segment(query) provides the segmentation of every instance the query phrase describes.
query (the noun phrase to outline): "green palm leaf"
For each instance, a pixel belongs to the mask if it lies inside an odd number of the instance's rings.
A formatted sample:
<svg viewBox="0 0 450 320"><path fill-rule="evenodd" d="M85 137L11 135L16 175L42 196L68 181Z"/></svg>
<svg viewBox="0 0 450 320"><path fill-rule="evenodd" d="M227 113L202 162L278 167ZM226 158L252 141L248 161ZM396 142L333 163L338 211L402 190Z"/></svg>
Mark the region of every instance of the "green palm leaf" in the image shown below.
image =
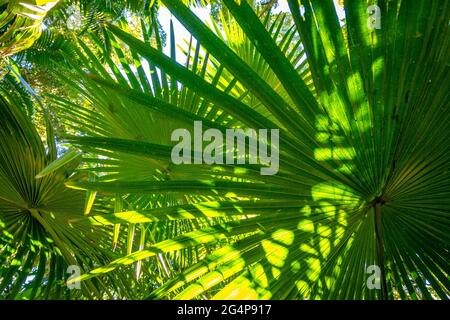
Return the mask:
<svg viewBox="0 0 450 320"><path fill-rule="evenodd" d="M27 0L22 1L0 1L0 53L3 59L28 48L39 38L42 28L41 24L47 13L59 0L51 0L41 1Z"/></svg>
<svg viewBox="0 0 450 320"><path fill-rule="evenodd" d="M125 238L120 226L128 225L123 255L110 263L94 268L74 281L114 275L126 266L135 265L138 277L146 264L152 269L146 276L160 280L145 296L154 299L195 299L199 298L236 299L448 299L450 295L449 269L450 217L448 102L450 5L441 1L377 1L381 16L381 29L369 29L367 8L373 1L344 1L345 20L340 22L334 1L288 1L293 21L284 36L279 31L285 22L283 16L272 21L269 13L260 13L246 1L224 0L223 27L205 24L180 0L162 0L164 4L193 36L184 48L187 62L183 65L176 61L174 30L170 35L171 55L164 55L155 21L148 26L143 20L142 39L132 36L126 24L108 26L108 34L113 50L106 52L94 35L92 47L79 42L76 56L65 54L77 75L74 79L59 75L62 81L80 94L83 105L52 96L55 112L70 130L71 135L64 134L65 141L83 152L81 172L88 171L95 179L80 179L77 173L64 183L67 187L97 194L95 206L105 205L105 210L69 220L74 224L114 228L114 243ZM193 121L200 121L207 128L217 128L223 132L228 128L280 129L280 170L275 176L260 176L260 165L174 165L170 158L170 132L181 127L193 131ZM371 266L379 267L379 285L374 289L369 283ZM105 56L103 62L98 57L97 51Z"/></svg>
<svg viewBox="0 0 450 320"><path fill-rule="evenodd" d="M109 247L112 238L104 228L93 229L87 224L79 224L76 229L69 221L83 216L84 194L65 188L64 181L78 165L79 161L74 153L68 153L55 161L50 149L46 149L33 124L13 95L3 94L0 98L1 127L0 150L0 233L2 266L0 270L0 296L8 299L19 298L36 299L72 297L76 299L85 296L99 296L111 294L92 282L82 286L82 291L70 291L64 284L71 274L66 272L69 266L75 266L82 269L88 270L96 264L106 264L113 256L104 249Z"/></svg>

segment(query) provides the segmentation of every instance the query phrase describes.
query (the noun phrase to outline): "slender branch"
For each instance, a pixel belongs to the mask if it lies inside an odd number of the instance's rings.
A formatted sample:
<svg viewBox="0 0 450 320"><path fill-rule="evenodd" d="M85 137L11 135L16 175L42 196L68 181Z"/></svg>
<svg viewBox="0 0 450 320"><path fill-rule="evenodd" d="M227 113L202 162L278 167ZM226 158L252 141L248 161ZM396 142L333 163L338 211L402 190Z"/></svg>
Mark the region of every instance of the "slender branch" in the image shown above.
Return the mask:
<svg viewBox="0 0 450 320"><path fill-rule="evenodd" d="M382 227L381 204L378 200L374 206L375 215L374 213L375 223L376 244L377 248L377 263L380 268L381 272L381 277L380 282L381 280L382 300L387 300L388 299L386 279L385 273L384 258L384 249L382 233Z"/></svg>
<svg viewBox="0 0 450 320"><path fill-rule="evenodd" d="M27 206L26 203L19 203L12 200L10 200L4 197L0 196L0 203L4 203L8 205L9 206L15 207L19 209L26 210L27 210Z"/></svg>

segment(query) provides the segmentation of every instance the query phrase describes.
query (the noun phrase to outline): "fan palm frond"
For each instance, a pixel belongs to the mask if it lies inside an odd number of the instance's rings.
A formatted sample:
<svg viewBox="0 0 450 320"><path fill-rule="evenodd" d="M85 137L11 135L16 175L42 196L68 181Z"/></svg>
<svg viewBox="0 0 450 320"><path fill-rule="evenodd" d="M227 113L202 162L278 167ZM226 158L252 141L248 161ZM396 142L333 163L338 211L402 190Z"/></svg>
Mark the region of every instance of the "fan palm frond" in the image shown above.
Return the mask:
<svg viewBox="0 0 450 320"><path fill-rule="evenodd" d="M27 0L22 1L2 1L0 5L0 54L3 58L12 55L30 47L39 37L42 31L42 26L41 24L47 13L59 0L51 0L41 1Z"/></svg>
<svg viewBox="0 0 450 320"><path fill-rule="evenodd" d="M112 232L111 245L118 246L116 260L96 265L80 277L67 282L85 281L94 285L104 280L131 278L130 269L137 279L149 280L144 297L156 299L450 299L449 264L450 235L449 148L449 30L450 4L440 1L344 1L342 9L331 1L308 1L288 0L291 20L259 11L249 1L222 0L227 14L220 15L222 22L206 24L182 0L161 1L193 36L180 48L186 57L185 64L178 63L174 27L169 34L170 53L165 55L155 19L142 20L139 36L124 23L107 26L103 41L93 33L91 46L80 40L74 52L64 54L76 76L56 75L78 94L83 104L52 95L52 110L70 131L58 133L74 151L45 171L44 179L52 175L78 151L81 165L64 182L68 192L86 192L89 204L82 209L86 215L70 216L70 225ZM225 135L228 128L279 129L279 147L272 141L265 142L279 151L279 171L275 175L260 175L264 163L173 164L171 133L181 127L195 135L194 121L201 121L204 129L215 128ZM368 6L377 6L382 24L374 24ZM20 192L13 191L4 204L20 203ZM45 218L31 207L31 216L39 222ZM6 242L19 237L10 231L1 238ZM48 162L33 171L29 180L45 168ZM5 168L20 160L5 159ZM15 155L9 148L4 154ZM14 118L6 113L4 119Z"/></svg>

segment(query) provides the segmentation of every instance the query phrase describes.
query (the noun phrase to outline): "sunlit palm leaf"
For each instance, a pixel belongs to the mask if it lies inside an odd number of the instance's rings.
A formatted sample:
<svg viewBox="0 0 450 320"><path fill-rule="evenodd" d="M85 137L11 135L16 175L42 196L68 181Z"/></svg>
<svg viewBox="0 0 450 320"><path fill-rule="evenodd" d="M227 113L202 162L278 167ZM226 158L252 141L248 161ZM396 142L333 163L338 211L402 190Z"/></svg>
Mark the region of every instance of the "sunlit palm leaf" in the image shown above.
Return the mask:
<svg viewBox="0 0 450 320"><path fill-rule="evenodd" d="M172 233L147 247L86 274L81 279L92 278L151 257L201 248L203 252L151 294L150 298L188 298L257 299L305 298L312 299L435 298L448 299L450 292L448 255L450 242L448 173L449 151L448 110L449 5L439 1L378 1L382 19L382 29L368 30L367 7L372 3L345 1L345 25L341 26L333 1L308 2L300 8L298 1L290 0L289 4L301 45L296 46L300 58L305 51L306 60L300 61L285 50L284 41L277 41L270 24L260 18L246 1L223 0L229 11L244 33L247 49L240 51L239 40L218 36L178 0L162 1L193 35L198 44L185 50L189 63L183 66L149 44L114 26L108 27L118 43L125 42L128 48L116 47L122 70L105 70L84 45L85 66L93 75L86 76L82 68L75 66L81 74L76 81L65 79L87 99L87 105L70 108L70 102L55 99L67 122L78 132L89 137L67 137L67 141L100 158L88 162L107 165L96 170L103 173L97 182L70 180L66 186L108 195L149 196L168 193L174 197L176 206L156 212L138 208L84 219L93 224L152 223L157 221L196 222L179 234ZM280 173L274 176L259 176L257 167L239 165L209 166L173 166L170 161L170 131L181 126L191 130L193 120L200 120L208 127L226 128L232 126L280 129ZM373 265L381 267L381 290L373 290L367 286L367 268ZM145 60L150 64L151 81L135 71L126 56L133 56L135 69ZM255 105L227 87L231 84L257 100ZM208 64L204 72L197 64L200 56ZM204 108L212 105L213 118Z"/></svg>
<svg viewBox="0 0 450 320"><path fill-rule="evenodd" d="M43 0L39 1L31 0L25 0L21 1L2 1L0 4L0 56L4 58L19 52L30 47L39 37L42 31L42 26L41 24L47 13L59 0Z"/></svg>

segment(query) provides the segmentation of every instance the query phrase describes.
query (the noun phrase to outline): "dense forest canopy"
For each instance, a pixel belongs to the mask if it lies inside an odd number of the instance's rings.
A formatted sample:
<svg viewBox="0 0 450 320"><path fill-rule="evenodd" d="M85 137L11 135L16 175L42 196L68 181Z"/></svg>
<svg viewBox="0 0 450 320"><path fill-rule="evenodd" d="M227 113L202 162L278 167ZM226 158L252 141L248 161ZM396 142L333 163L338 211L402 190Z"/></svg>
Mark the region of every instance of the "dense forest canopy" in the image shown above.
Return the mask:
<svg viewBox="0 0 450 320"><path fill-rule="evenodd" d="M0 299L450 299L450 195L449 164L450 2L435 0L263 0L148 0L126 1L0 0Z"/></svg>

